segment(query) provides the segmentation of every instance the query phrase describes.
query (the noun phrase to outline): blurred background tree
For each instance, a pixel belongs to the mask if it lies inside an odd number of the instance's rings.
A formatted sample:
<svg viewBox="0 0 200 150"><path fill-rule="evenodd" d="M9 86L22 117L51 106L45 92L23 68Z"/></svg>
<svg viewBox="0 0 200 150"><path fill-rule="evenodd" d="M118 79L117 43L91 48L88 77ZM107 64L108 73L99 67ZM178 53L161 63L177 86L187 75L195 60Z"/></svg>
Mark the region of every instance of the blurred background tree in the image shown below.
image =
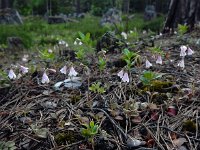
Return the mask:
<svg viewBox="0 0 200 150"><path fill-rule="evenodd" d="M176 28L179 25L177 24L187 25L191 30L194 26L196 22L197 24L200 20L200 1L198 0L183 0L185 1L177 0L171 0L169 8L169 10L166 21L165 23L163 32L169 32L171 28L172 29Z"/></svg>
<svg viewBox="0 0 200 150"><path fill-rule="evenodd" d="M35 14L43 15L47 13L50 14L54 15L62 13L66 14L73 13L91 12L93 15L100 16L110 8L114 7L125 12L127 12L127 2L130 1L129 4L129 12L132 13L139 12L143 12L146 6L146 5L150 5L154 4L156 8L157 12L164 13L166 13L168 9L169 0L0 0L0 4L1 8L12 7L12 6L19 11L20 11L20 14L25 15L31 15L29 14L37 15Z"/></svg>

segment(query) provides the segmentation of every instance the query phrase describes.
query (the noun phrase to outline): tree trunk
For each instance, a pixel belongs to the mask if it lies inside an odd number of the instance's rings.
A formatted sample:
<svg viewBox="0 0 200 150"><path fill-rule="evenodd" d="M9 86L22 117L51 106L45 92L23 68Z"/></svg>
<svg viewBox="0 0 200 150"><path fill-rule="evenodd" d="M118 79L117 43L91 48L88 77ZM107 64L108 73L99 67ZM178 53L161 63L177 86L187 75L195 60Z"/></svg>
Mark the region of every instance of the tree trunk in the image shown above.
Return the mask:
<svg viewBox="0 0 200 150"><path fill-rule="evenodd" d="M176 28L178 24L184 24L188 25L191 30L194 26L194 24L200 21L200 1L198 0L171 0L170 6L169 7L168 16L167 16L163 31L164 33L167 32L169 32L171 28L172 29Z"/></svg>

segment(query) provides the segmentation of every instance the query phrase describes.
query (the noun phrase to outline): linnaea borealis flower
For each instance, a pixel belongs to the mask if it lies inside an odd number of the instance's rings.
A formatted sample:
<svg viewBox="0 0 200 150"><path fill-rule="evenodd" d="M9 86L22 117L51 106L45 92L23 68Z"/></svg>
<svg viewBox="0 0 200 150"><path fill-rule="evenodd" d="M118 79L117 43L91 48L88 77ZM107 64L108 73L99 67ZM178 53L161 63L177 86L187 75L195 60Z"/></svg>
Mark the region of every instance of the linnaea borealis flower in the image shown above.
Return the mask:
<svg viewBox="0 0 200 150"><path fill-rule="evenodd" d="M28 58L29 56L30 55L26 54L22 57L22 61L24 62L28 62Z"/></svg>
<svg viewBox="0 0 200 150"><path fill-rule="evenodd" d="M185 57L186 55L186 53L187 47L183 45L183 46L180 47L181 50L180 55L181 57Z"/></svg>
<svg viewBox="0 0 200 150"><path fill-rule="evenodd" d="M67 73L67 69L66 64L64 67L60 69L60 71L61 73L66 75Z"/></svg>
<svg viewBox="0 0 200 150"><path fill-rule="evenodd" d="M25 66L20 65L20 72L21 70L22 74L24 74L28 73L28 69L30 68L26 67L23 67Z"/></svg>
<svg viewBox="0 0 200 150"><path fill-rule="evenodd" d="M48 49L48 53L53 53L52 49Z"/></svg>
<svg viewBox="0 0 200 150"><path fill-rule="evenodd" d="M68 76L72 77L73 76L77 76L78 73L76 72L73 66L70 68L70 71L68 75Z"/></svg>
<svg viewBox="0 0 200 150"><path fill-rule="evenodd" d="M124 32L122 32L121 34L125 40L126 38L127 40L127 34Z"/></svg>
<svg viewBox="0 0 200 150"><path fill-rule="evenodd" d="M123 82L129 82L129 78L128 73L123 71L122 69L117 75L121 78Z"/></svg>
<svg viewBox="0 0 200 150"><path fill-rule="evenodd" d="M77 45L77 41L75 39L74 44L75 45Z"/></svg>
<svg viewBox="0 0 200 150"><path fill-rule="evenodd" d="M150 68L152 66L152 62L151 64L146 58L146 63L145 61L146 68Z"/></svg>
<svg viewBox="0 0 200 150"><path fill-rule="evenodd" d="M156 64L158 64L162 65L162 59L161 55L158 55L156 62Z"/></svg>
<svg viewBox="0 0 200 150"><path fill-rule="evenodd" d="M16 79L17 76L16 75L12 69L11 68L8 74L8 77L11 79Z"/></svg>
<svg viewBox="0 0 200 150"><path fill-rule="evenodd" d="M148 31L144 30L143 29L142 34L147 34L147 32Z"/></svg>
<svg viewBox="0 0 200 150"><path fill-rule="evenodd" d="M76 44L81 45L83 44L83 42L82 44L81 39L77 38L76 39L74 42L74 45L78 45Z"/></svg>
<svg viewBox="0 0 200 150"><path fill-rule="evenodd" d="M79 43L79 45L82 45L83 44L80 40Z"/></svg>
<svg viewBox="0 0 200 150"><path fill-rule="evenodd" d="M117 75L121 78L123 78L124 73L122 69Z"/></svg>
<svg viewBox="0 0 200 150"><path fill-rule="evenodd" d="M185 67L184 60L183 58L178 64L179 67L184 68Z"/></svg>
<svg viewBox="0 0 200 150"><path fill-rule="evenodd" d="M127 72L125 72L122 78L121 78L123 82L129 82L129 77Z"/></svg>
<svg viewBox="0 0 200 150"><path fill-rule="evenodd" d="M63 40L60 40L59 43L59 45L65 45L67 43Z"/></svg>
<svg viewBox="0 0 200 150"><path fill-rule="evenodd" d="M188 46L188 49L187 54L190 55L191 55L195 52L190 48Z"/></svg>
<svg viewBox="0 0 200 150"><path fill-rule="evenodd" d="M50 81L46 73L46 70L45 70L42 77L42 81L40 81L44 84L47 83L51 82Z"/></svg>

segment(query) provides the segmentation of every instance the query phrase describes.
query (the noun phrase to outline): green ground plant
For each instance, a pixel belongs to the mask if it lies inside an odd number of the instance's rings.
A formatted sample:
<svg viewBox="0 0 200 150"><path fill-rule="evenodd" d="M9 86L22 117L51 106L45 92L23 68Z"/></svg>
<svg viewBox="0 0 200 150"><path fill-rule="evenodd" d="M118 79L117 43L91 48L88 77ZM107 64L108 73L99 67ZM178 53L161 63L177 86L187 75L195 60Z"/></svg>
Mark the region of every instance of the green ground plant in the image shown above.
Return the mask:
<svg viewBox="0 0 200 150"><path fill-rule="evenodd" d="M99 82L97 83L93 83L89 88L89 90L95 93L102 94L105 92L105 88L100 86L101 83Z"/></svg>
<svg viewBox="0 0 200 150"><path fill-rule="evenodd" d="M184 25L178 24L178 34L182 36L184 34L187 32L189 27L186 25Z"/></svg>
<svg viewBox="0 0 200 150"><path fill-rule="evenodd" d="M106 61L103 57L99 57L98 60L98 65L101 72L106 68Z"/></svg>
<svg viewBox="0 0 200 150"><path fill-rule="evenodd" d="M15 142L11 141L6 142L2 141L0 141L0 150L14 150L18 148L15 146Z"/></svg>
<svg viewBox="0 0 200 150"><path fill-rule="evenodd" d="M123 57L122 57L125 62L126 60L128 70L130 70L132 66L138 63L139 63L140 57L140 55L134 52L130 51L129 51L127 48L123 50Z"/></svg>
<svg viewBox="0 0 200 150"><path fill-rule="evenodd" d="M140 77L140 81L142 82L144 86L151 86L151 85L153 81L162 77L162 74L157 73L150 71L147 71L143 72L143 73Z"/></svg>
<svg viewBox="0 0 200 150"><path fill-rule="evenodd" d="M82 125L86 128L81 128L81 135L88 139L89 143L90 141L94 150L94 137L97 135L99 126L98 125L93 122L95 121L90 121L89 124L84 124Z"/></svg>
<svg viewBox="0 0 200 150"><path fill-rule="evenodd" d="M160 55L164 55L164 53L161 48L162 47L153 46L155 47L150 48L151 53L155 55L157 54Z"/></svg>
<svg viewBox="0 0 200 150"><path fill-rule="evenodd" d="M80 20L79 18L77 22L69 22L61 24L54 24L50 25L44 20L40 17L26 17L24 20L24 24L22 25L0 25L1 30L0 35L0 43L3 44L7 44L7 38L12 36L16 36L21 38L24 44L25 48L29 48L36 45L45 45L54 44L57 42L58 38L62 39L70 43L73 43L73 40L81 34L77 33L79 31L85 35L90 32L90 38L92 41L93 48L96 44L97 39L101 37L106 31L114 30L117 28L114 26L106 26L102 27L99 22L100 22L100 17L96 17L89 14L86 14L85 18L81 19ZM138 32L143 30L144 29L149 29L153 31L157 31L162 26L163 16L157 18L151 21L147 22L144 21L143 18L142 14L135 14L134 18L129 21L129 26L128 30L132 30L136 28ZM118 25L119 32L120 32L124 31L124 27L125 19L121 22L123 23Z"/></svg>

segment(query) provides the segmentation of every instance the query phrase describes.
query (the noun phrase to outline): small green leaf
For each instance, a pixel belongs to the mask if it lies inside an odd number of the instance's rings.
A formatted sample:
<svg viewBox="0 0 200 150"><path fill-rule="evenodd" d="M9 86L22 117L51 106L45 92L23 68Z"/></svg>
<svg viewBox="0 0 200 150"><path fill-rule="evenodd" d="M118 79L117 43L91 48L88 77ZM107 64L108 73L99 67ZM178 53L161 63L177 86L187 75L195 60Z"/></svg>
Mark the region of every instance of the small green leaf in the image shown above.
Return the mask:
<svg viewBox="0 0 200 150"><path fill-rule="evenodd" d="M90 33L87 33L85 37L85 41L88 42L90 41Z"/></svg>
<svg viewBox="0 0 200 150"><path fill-rule="evenodd" d="M94 126L94 121L90 121L90 127L93 128Z"/></svg>
<svg viewBox="0 0 200 150"><path fill-rule="evenodd" d="M82 41L83 40L85 39L85 35L81 32L79 31L78 33Z"/></svg>

